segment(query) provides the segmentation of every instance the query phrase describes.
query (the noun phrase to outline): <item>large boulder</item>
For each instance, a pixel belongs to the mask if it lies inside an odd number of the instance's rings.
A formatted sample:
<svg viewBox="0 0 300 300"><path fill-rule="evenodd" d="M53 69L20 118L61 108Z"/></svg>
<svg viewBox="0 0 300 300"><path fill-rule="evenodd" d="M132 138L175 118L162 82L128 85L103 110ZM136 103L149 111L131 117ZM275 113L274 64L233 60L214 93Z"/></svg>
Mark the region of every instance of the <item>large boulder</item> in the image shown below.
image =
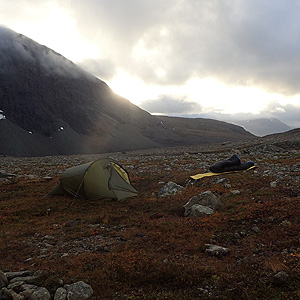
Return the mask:
<svg viewBox="0 0 300 300"><path fill-rule="evenodd" d="M32 294L30 299L33 300L51 300L51 296L49 291L44 287L38 287Z"/></svg>
<svg viewBox="0 0 300 300"><path fill-rule="evenodd" d="M198 195L194 196L184 205L184 209L185 209L184 215L187 216L191 215L193 209L191 208L195 205L198 205L207 207L211 209L214 212L221 209L222 205L221 200L210 191L206 191Z"/></svg>
<svg viewBox="0 0 300 300"><path fill-rule="evenodd" d="M93 290L91 286L88 284L82 281L77 282L72 284L66 285L64 287L67 291L67 299L70 300L86 300L91 298L93 294Z"/></svg>
<svg viewBox="0 0 300 300"><path fill-rule="evenodd" d="M162 197L173 196L180 192L184 189L183 187L171 181L170 181L158 191L158 197L160 198Z"/></svg>
<svg viewBox="0 0 300 300"><path fill-rule="evenodd" d="M199 204L195 204L189 209L187 214L184 215L187 217L199 217L214 214L214 212L210 207L201 205Z"/></svg>

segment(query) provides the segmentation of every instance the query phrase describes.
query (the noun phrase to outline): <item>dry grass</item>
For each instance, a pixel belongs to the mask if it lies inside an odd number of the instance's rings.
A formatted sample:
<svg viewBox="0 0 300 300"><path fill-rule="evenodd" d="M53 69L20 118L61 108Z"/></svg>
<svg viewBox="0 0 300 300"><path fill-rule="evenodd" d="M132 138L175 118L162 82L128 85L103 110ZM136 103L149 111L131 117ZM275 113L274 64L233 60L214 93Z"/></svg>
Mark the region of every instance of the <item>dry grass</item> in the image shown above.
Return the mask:
<svg viewBox="0 0 300 300"><path fill-rule="evenodd" d="M27 180L23 177L12 178L10 182L1 185L0 204L0 237L1 269L15 271L23 269L44 270L53 278L62 278L67 282L82 280L92 285L95 299L290 299L300 299L300 245L299 241L300 223L299 213L300 205L299 196L291 195L292 181L288 189L284 184L270 189L271 177L262 177L263 171L228 174L223 176L230 182L230 186L218 183L219 178L205 178L193 185L186 187L182 193L170 198L157 198L157 192L164 182L172 181L184 185L188 177L199 170L191 172L176 170L176 167L187 163L188 159L177 162L172 171L160 170L161 160L157 157L143 163L144 169L148 164L148 172L130 172L132 184L139 192L139 196L117 202L107 199L96 201L85 201L64 196L44 197L58 181L58 176L49 181L43 179ZM182 208L189 198L206 190L210 190L221 197L224 206L223 210L209 217L203 218L184 218ZM204 252L206 243L213 243L227 247L231 250L229 255L221 259L209 256ZM281 270L289 274L288 281L282 284L274 282L274 275ZM292 165L299 161L299 155L280 158L280 164ZM237 189L242 191L235 195L230 192ZM254 225L259 228L258 232L253 229ZM120 162L125 165L129 162L125 160ZM138 159L133 163L138 166Z"/></svg>

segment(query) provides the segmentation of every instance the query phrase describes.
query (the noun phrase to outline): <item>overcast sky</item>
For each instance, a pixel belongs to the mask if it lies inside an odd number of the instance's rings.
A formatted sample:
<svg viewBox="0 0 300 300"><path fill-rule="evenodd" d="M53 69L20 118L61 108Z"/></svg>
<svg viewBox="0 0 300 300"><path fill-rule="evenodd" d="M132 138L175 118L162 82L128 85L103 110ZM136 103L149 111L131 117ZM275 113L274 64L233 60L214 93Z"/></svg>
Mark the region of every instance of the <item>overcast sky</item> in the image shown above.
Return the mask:
<svg viewBox="0 0 300 300"><path fill-rule="evenodd" d="M266 117L276 117L290 125L300 127L300 1L293 0L151 0L0 0L0 23L45 45L85 68L106 82L117 93L152 113L180 115L229 114L241 113L245 116Z"/></svg>

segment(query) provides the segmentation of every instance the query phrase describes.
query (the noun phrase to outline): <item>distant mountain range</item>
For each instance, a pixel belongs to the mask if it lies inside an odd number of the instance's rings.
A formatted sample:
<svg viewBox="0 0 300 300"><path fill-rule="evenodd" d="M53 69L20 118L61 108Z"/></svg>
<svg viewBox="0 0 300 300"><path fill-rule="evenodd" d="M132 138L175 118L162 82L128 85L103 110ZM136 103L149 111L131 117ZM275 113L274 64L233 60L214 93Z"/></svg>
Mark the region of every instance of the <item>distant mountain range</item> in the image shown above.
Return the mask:
<svg viewBox="0 0 300 300"><path fill-rule="evenodd" d="M200 118L196 119L163 117L153 116L115 93L108 87L106 83L95 77L54 51L28 38L9 29L0 26L0 153L15 156L37 156L82 153L99 153L151 148L245 140L254 136L239 126L224 122Z"/></svg>
<svg viewBox="0 0 300 300"><path fill-rule="evenodd" d="M235 121L234 123L238 125L242 126L248 131L257 136L264 136L269 134L280 133L288 131L292 129L292 128L287 125L279 120L278 119L270 118L262 118L260 119L254 119L243 121Z"/></svg>

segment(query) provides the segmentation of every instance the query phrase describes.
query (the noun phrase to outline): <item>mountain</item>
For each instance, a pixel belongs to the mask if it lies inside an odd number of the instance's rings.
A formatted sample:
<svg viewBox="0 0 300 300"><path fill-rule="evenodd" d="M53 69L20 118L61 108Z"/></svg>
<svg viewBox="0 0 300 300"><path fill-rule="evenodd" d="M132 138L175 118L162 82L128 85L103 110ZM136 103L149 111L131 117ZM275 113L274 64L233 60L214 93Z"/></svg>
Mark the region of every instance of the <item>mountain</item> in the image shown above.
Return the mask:
<svg viewBox="0 0 300 300"><path fill-rule="evenodd" d="M289 126L277 119L271 118L263 118L259 119L255 119L243 121L235 121L235 123L239 125L244 127L245 129L246 130L252 133L257 136L264 136L270 134L276 133L280 133L288 131L292 128Z"/></svg>
<svg viewBox="0 0 300 300"><path fill-rule="evenodd" d="M252 135L240 127L228 123L215 121L213 129L207 130L210 126L194 128L195 124L191 125L191 129L185 132L184 127L189 127L190 122L179 119L168 120L153 116L112 91L106 83L95 77L54 51L28 38L9 29L0 27L0 149L0 153L7 155L20 156L37 156L82 153L99 153L182 145L249 139ZM203 120L197 126L203 126L207 122ZM182 122L186 123L183 128Z"/></svg>

